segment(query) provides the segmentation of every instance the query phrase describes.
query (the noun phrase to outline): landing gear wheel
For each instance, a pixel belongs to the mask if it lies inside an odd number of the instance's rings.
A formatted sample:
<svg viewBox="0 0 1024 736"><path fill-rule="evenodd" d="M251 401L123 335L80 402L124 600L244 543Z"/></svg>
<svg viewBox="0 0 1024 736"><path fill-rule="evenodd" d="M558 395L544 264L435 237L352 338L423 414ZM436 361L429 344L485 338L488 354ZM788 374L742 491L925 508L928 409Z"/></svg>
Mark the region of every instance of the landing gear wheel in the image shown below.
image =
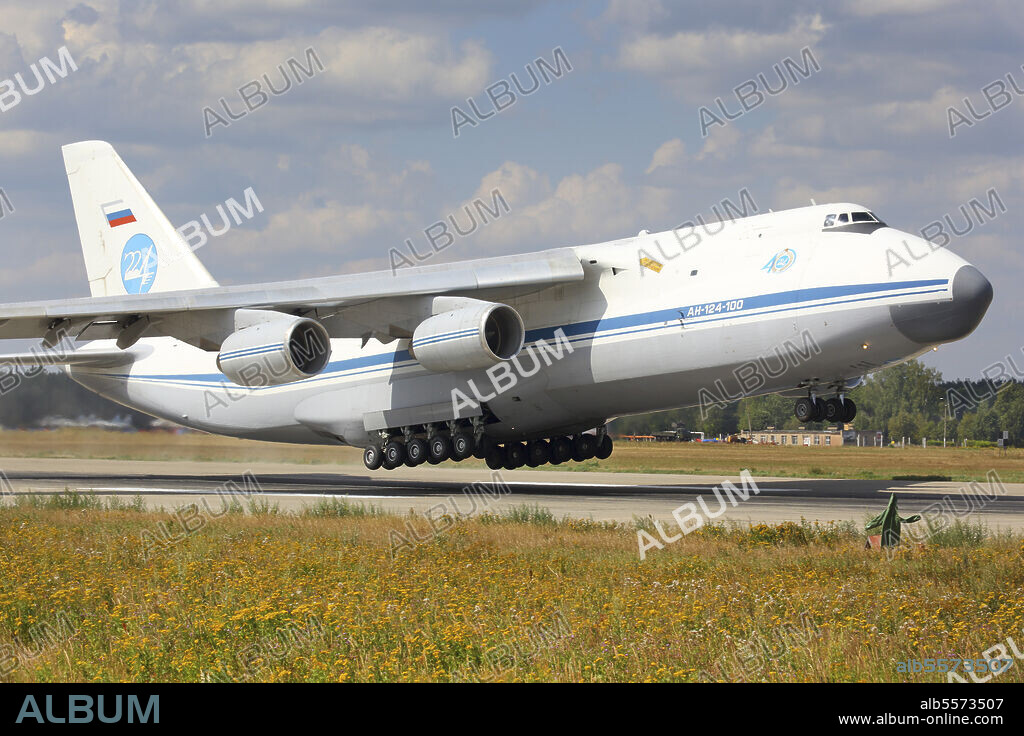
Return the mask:
<svg viewBox="0 0 1024 736"><path fill-rule="evenodd" d="M418 466L427 460L428 454L428 449L427 444L423 439L415 438L410 440L406 444L406 464L412 467Z"/></svg>
<svg viewBox="0 0 1024 736"><path fill-rule="evenodd" d="M842 417L844 413L842 402L837 398L832 398L824 402L824 421L831 422L842 421Z"/></svg>
<svg viewBox="0 0 1024 736"><path fill-rule="evenodd" d="M550 451L548 443L544 440L538 440L529 443L527 446L527 457L526 464L530 467L538 467L548 462L550 458Z"/></svg>
<svg viewBox="0 0 1024 736"><path fill-rule="evenodd" d="M509 470L513 470L520 467L526 463L526 446L518 442L510 442L505 444L505 463L504 467Z"/></svg>
<svg viewBox="0 0 1024 736"><path fill-rule="evenodd" d="M808 398L801 398L796 401L794 407L794 413L798 421L805 423L814 421L815 411L815 404Z"/></svg>
<svg viewBox="0 0 1024 736"><path fill-rule="evenodd" d="M820 398L816 398L814 401L815 409L815 413L813 421L820 422L824 420L826 410L825 405L825 401Z"/></svg>
<svg viewBox="0 0 1024 736"><path fill-rule="evenodd" d="M567 461L572 457L572 444L567 437L558 437L550 439L550 450L551 458L550 462L554 465L558 465Z"/></svg>
<svg viewBox="0 0 1024 736"><path fill-rule="evenodd" d="M442 435L437 435L428 442L428 462L435 465L447 460L451 455L451 443L448 438Z"/></svg>
<svg viewBox="0 0 1024 736"><path fill-rule="evenodd" d="M383 466L385 469L392 470L398 467L405 461L406 455L404 444L396 440L391 440L384 446L383 453Z"/></svg>
<svg viewBox="0 0 1024 736"><path fill-rule="evenodd" d="M614 445L611 437L606 434L602 438L595 452L595 457L602 460L606 459L612 455Z"/></svg>
<svg viewBox="0 0 1024 736"><path fill-rule="evenodd" d="M461 432L457 432L452 436L451 445L451 457L457 462L465 459L469 457L473 454L473 441L469 436Z"/></svg>
<svg viewBox="0 0 1024 736"><path fill-rule="evenodd" d="M364 449L363 460L366 467L370 470L376 470L381 467L384 458L380 447L376 445L369 445Z"/></svg>
<svg viewBox="0 0 1024 736"><path fill-rule="evenodd" d="M485 460L489 469L494 470L498 470L504 467L505 462L505 458L503 450L500 446L492 445L488 451Z"/></svg>
<svg viewBox="0 0 1024 736"><path fill-rule="evenodd" d="M493 448L495 444L491 438L484 435L475 444L473 455L476 459L486 459Z"/></svg>
<svg viewBox="0 0 1024 736"><path fill-rule="evenodd" d="M857 413L857 408L855 403L849 399L844 399L842 403L843 405L842 422L847 423L852 422Z"/></svg>
<svg viewBox="0 0 1024 736"><path fill-rule="evenodd" d="M573 454L572 456L574 461L581 462L593 458L596 451L596 440L594 436L589 434L580 434L575 437L573 441Z"/></svg>

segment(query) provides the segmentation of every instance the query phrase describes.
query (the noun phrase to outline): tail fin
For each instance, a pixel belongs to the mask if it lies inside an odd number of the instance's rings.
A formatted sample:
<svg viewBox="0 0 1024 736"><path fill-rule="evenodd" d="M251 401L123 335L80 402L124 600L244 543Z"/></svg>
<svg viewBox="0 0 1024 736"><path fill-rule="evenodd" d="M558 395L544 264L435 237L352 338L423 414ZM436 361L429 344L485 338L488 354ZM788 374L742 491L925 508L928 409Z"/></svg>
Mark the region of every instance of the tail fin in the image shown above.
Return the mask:
<svg viewBox="0 0 1024 736"><path fill-rule="evenodd" d="M108 296L212 287L218 285L108 142L86 141L63 146L63 154L92 296Z"/></svg>

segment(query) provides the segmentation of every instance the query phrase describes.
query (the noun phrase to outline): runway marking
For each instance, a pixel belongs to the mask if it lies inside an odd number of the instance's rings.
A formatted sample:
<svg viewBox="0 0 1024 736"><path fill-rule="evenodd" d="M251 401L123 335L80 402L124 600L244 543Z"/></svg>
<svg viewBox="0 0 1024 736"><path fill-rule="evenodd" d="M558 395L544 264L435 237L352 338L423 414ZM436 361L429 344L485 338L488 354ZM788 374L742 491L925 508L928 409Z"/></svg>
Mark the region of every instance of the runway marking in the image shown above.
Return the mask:
<svg viewBox="0 0 1024 736"><path fill-rule="evenodd" d="M154 487L92 487L80 486L79 490L160 494L248 495L266 495L313 496L319 497L332 496L342 497L355 496L362 498L415 498L419 496L403 496L364 494L357 491L343 494L309 493L275 490L267 490L247 492L236 492L214 489L178 489ZM647 491L704 491L711 492L716 486L711 485L701 486L675 486L671 485L641 486L618 484L552 483L515 481L503 483L479 482L473 485L496 486L504 485L531 488L541 491L547 487L553 487L619 489L626 492ZM808 493L812 489L780 488L760 488L759 494L780 492L791 493ZM435 489L433 493L444 493L453 489ZM459 482L450 482L455 486Z"/></svg>
<svg viewBox="0 0 1024 736"><path fill-rule="evenodd" d="M538 483L519 480L502 483L494 483L487 481L478 481L478 485L512 485L534 488L545 488L549 486L564 486L570 488L618 488L629 491L642 490L712 490L717 486L711 485L627 485L615 483ZM153 493L225 493L229 495L238 495L238 492L213 488L208 490L185 488L171 488L123 486L79 486L80 489L93 490L117 490ZM759 488L760 493L809 493L811 488ZM284 490L261 490L250 493L286 493L290 495L301 495L301 493ZM387 495L385 499L397 499L395 495ZM306 495L325 495L325 493L309 493ZM458 485L458 481L452 481L452 485ZM367 494L365 497L376 497Z"/></svg>
<svg viewBox="0 0 1024 736"><path fill-rule="evenodd" d="M155 488L116 487L91 487L78 489L82 490L135 492L140 494L163 495L199 495L238 496L275 495L291 497L342 498L389 499L414 499L418 496L372 495L368 494L295 492L274 490L245 493L236 493L214 489L206 490ZM55 494L63 491L54 490Z"/></svg>
<svg viewBox="0 0 1024 736"><path fill-rule="evenodd" d="M933 486L929 487L904 487L883 489L879 489L875 492L882 493L901 493L905 494L926 493L953 493L969 491L969 488L961 487L938 487Z"/></svg>
<svg viewBox="0 0 1024 736"><path fill-rule="evenodd" d="M506 481L496 485L542 487L561 487L606 488L629 490L710 490L722 484L692 485L674 485L670 484L656 485L609 484L577 482ZM759 488L759 493L772 492L809 492L811 489L781 488ZM492 482L479 482L484 485L492 485Z"/></svg>

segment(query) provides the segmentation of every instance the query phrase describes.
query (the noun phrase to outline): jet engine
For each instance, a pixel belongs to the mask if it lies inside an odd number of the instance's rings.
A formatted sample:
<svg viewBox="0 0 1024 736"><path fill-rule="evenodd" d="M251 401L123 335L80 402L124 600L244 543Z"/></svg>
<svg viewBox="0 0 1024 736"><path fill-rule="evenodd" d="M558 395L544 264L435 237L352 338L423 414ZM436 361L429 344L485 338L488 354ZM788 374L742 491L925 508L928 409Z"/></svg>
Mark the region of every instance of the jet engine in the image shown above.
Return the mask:
<svg viewBox="0 0 1024 736"><path fill-rule="evenodd" d="M280 318L254 324L234 332L223 341L216 365L232 382L245 387L261 387L285 384L305 379L320 373L327 366L331 353L331 346L328 332L318 321L282 314Z"/></svg>
<svg viewBox="0 0 1024 736"><path fill-rule="evenodd" d="M516 310L506 305L486 302L471 302L465 306L435 315L423 321L414 331L410 351L420 364L432 372L460 371L486 368L516 356L524 345L525 329L521 318Z"/></svg>

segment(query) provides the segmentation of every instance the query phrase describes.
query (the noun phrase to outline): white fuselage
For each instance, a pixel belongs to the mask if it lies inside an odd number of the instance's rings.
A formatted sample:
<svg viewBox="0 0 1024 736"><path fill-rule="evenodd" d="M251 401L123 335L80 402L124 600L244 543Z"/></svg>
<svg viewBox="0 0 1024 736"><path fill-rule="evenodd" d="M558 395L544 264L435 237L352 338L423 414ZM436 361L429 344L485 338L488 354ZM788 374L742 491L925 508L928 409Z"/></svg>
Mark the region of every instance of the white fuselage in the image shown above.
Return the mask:
<svg viewBox="0 0 1024 736"><path fill-rule="evenodd" d="M734 400L740 396L793 390L837 392L850 380L927 351L933 343L911 340L892 322L891 305L950 301L953 277L966 261L907 233L883 226L870 233L822 230L827 213L865 209L854 205L826 205L766 214L679 232L671 231L573 249L589 273L583 281L543 288L525 297L506 299L499 292L483 297L508 304L520 312L528 334L519 361L498 372L430 373L408 353L408 341L333 339L331 362L321 374L290 384L254 389L234 385L216 368L216 355L172 338L142 339L131 349L136 358L130 366L103 370L69 369L72 379L124 405L198 429L221 434L286 442L366 444L384 416L398 426L425 412L444 413L454 394L482 400L496 419L487 432L498 439L543 437L586 430L621 415ZM906 255L907 247L927 257L894 266L890 250ZM530 353L541 338L551 346L546 354Z"/></svg>

